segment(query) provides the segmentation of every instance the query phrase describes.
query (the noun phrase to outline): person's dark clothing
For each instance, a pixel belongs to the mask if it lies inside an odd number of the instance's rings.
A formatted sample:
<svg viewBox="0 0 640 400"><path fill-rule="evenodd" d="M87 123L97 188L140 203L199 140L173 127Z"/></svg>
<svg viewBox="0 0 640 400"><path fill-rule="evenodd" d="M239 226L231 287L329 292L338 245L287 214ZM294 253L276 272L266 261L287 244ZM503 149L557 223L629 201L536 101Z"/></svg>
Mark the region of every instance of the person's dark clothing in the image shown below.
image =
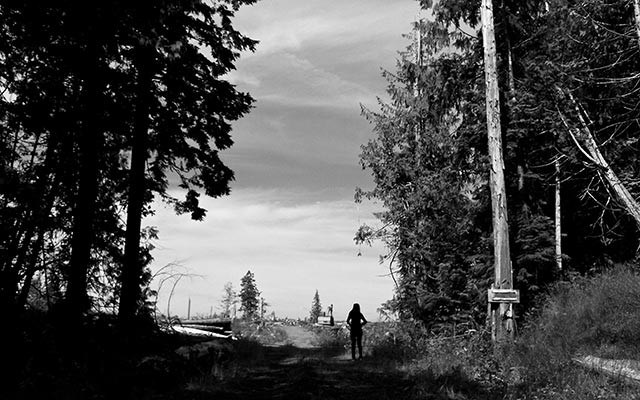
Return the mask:
<svg viewBox="0 0 640 400"><path fill-rule="evenodd" d="M359 309L359 306L354 305L354 309L350 311L346 322L350 327L351 332L350 335L351 341L352 359L355 359L355 349L357 344L360 359L362 356L362 337L363 333L362 328L367 322L365 318Z"/></svg>
<svg viewBox="0 0 640 400"><path fill-rule="evenodd" d="M347 324L349 324L352 333L354 332L362 334L362 326L367 323L366 319L360 311L351 310L349 313L347 320Z"/></svg>
<svg viewBox="0 0 640 400"><path fill-rule="evenodd" d="M359 358L362 358L362 330L358 333L354 333L352 330L350 335L351 341L351 351L352 359L355 360L356 358L355 353L356 345L357 345L359 356Z"/></svg>

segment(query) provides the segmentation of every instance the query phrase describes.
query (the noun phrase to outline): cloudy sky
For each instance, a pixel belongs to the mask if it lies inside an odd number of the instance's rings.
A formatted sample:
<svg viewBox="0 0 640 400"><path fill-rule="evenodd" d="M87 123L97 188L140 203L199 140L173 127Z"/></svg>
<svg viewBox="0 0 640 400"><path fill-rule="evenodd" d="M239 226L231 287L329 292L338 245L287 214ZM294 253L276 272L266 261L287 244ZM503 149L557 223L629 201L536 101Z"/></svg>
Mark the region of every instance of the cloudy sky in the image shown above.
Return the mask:
<svg viewBox="0 0 640 400"><path fill-rule="evenodd" d="M333 303L337 319L345 318L353 302L359 302L366 317L375 321L379 305L392 296L393 281L386 274L389 268L378 263L381 247L359 249L352 240L360 223L376 224L372 213L378 206L374 204L357 205L352 201L355 187L369 188L373 184L367 171L362 171L358 163L359 147L372 138L371 127L360 115L360 103L375 109L377 96L384 96L386 83L380 74L381 68L394 69L398 51L409 45L403 34L408 33L419 12L418 2L414 0L264 0L240 10L235 20L235 28L260 42L255 53L244 53L229 79L256 99L255 107L249 115L234 124L234 146L221 157L236 173L231 196L203 202L209 213L203 222L190 221L188 216L175 216L170 208L158 204L156 215L147 219L144 224L157 226L160 231L152 267L155 271L170 263L181 264L180 271L195 275L179 281L171 300L171 314L186 315L188 299L191 298L191 314L207 314L218 307L225 282L231 282L238 291L241 277L250 269L254 274L258 288L277 316L295 318L308 316L314 292L318 289L323 308ZM164 286L160 292L159 307L165 311L170 287Z"/></svg>

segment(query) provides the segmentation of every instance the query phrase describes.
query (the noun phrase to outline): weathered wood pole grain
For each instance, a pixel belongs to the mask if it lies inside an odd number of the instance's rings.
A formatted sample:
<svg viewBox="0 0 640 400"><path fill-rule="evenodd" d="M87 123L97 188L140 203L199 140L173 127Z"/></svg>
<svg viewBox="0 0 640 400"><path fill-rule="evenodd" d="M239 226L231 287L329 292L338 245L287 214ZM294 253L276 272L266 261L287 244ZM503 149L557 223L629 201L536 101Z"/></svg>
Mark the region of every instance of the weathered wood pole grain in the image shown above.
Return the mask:
<svg viewBox="0 0 640 400"><path fill-rule="evenodd" d="M488 140L490 164L490 185L492 204L494 256L494 269L495 273L494 288L513 289L510 257L506 194L504 174L504 164L502 150L502 139L500 117L499 90L498 85L496 59L496 50L492 0L482 0L481 10L484 56L484 63L486 90L486 105ZM492 308L491 314L492 334L493 340L502 341L514 333L508 330L505 318L509 306L501 303L498 307Z"/></svg>

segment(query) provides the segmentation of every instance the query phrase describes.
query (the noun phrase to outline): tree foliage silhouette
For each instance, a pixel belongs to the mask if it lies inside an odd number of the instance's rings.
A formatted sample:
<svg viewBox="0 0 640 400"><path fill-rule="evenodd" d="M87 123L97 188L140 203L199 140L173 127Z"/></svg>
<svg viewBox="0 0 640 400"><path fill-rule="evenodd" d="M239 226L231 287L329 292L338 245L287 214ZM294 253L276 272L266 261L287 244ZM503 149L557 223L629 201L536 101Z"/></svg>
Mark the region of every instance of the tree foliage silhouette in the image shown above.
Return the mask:
<svg viewBox="0 0 640 400"><path fill-rule="evenodd" d="M227 282L224 286L223 293L220 305L221 310L224 317L228 318L235 317L235 313L233 312L238 301L238 295L234 289L232 282Z"/></svg>
<svg viewBox="0 0 640 400"><path fill-rule="evenodd" d="M244 319L254 319L259 316L260 298L261 292L257 288L254 275L249 269L241 280L241 286L239 295L240 303L240 311L242 311Z"/></svg>
<svg viewBox="0 0 640 400"><path fill-rule="evenodd" d="M47 279L46 292L64 297L76 321L92 308L119 305L123 320L131 320L144 306L151 246L148 241L158 232L142 228L140 220L154 211L150 207L154 194L174 205L176 211L201 221L206 212L199 204L200 193L214 197L229 194L233 172L221 162L218 153L232 145L230 122L249 112L253 98L239 91L222 77L233 68L241 50L253 50L256 42L235 31L231 21L238 9L255 1L185 2L154 1L124 2L115 0L98 3L75 1L41 4L7 1L0 8L2 27L0 50L0 72L3 94L0 98L0 149L2 172L0 180L0 212L3 222L0 232L0 302L9 309L22 309L34 279ZM177 199L169 189L170 180L177 180L185 199ZM126 209L126 223L120 219Z"/></svg>
<svg viewBox="0 0 640 400"><path fill-rule="evenodd" d="M317 288L314 296L312 302L310 313L310 319L312 323L316 323L318 321L318 317L321 316L322 312L322 308L320 300L320 298Z"/></svg>

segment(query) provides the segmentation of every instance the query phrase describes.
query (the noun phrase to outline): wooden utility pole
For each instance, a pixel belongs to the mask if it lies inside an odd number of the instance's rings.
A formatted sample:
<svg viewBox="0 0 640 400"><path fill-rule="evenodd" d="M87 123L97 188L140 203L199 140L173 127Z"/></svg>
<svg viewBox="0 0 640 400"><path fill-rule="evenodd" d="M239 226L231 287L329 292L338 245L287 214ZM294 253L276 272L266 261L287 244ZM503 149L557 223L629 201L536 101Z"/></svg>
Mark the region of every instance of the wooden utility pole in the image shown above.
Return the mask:
<svg viewBox="0 0 640 400"><path fill-rule="evenodd" d="M482 0L481 12L483 39L486 92L486 106L489 156L490 160L490 185L492 204L494 256L494 280L493 289L513 289L512 274L510 258L507 211L507 204L504 173L504 164L502 152L502 138L500 117L499 91L497 78L496 53L492 0ZM512 322L513 313L512 305L506 302L491 303L490 312L493 339L499 341L503 340L513 335Z"/></svg>

